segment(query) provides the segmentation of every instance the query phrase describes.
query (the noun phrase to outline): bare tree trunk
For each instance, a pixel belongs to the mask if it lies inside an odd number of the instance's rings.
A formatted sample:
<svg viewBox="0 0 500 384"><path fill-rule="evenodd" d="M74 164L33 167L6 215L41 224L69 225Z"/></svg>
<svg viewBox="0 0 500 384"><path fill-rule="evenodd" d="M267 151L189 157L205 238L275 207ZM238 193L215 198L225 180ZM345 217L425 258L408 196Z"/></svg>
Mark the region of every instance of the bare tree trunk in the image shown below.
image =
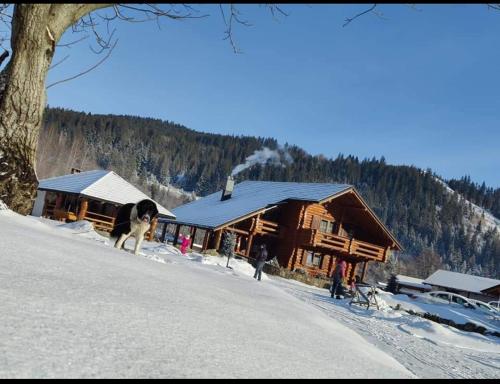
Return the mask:
<svg viewBox="0 0 500 384"><path fill-rule="evenodd" d="M13 17L11 45L13 54L11 59L4 71L7 80L3 93L0 97L0 198L12 209L23 214L29 214L32 206L32 201L36 191L37 181L35 170L35 154L39 131L42 121L46 98L45 87L45 78L54 53L54 43L45 27L47 22L50 4L39 5L15 5Z"/></svg>
<svg viewBox="0 0 500 384"><path fill-rule="evenodd" d="M0 75L5 81L5 88L0 90L0 198L13 210L22 214L30 214L37 185L37 179L35 167L37 142L46 104L45 79L54 54L56 44L66 29L84 15L96 9L109 6L105 4L16 4L14 8L11 35L12 58Z"/></svg>

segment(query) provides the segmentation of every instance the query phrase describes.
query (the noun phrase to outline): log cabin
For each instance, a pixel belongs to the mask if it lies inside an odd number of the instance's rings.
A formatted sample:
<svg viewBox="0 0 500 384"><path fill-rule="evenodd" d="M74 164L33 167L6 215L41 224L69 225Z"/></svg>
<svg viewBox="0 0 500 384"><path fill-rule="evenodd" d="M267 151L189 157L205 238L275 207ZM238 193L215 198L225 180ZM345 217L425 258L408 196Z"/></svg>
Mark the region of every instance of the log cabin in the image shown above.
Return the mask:
<svg viewBox="0 0 500 384"><path fill-rule="evenodd" d="M177 220L159 219L164 225L161 241L165 241L168 224L175 245L181 231L188 229L191 234L192 248L198 243L199 250L220 249L222 236L226 232L234 232L237 236L235 254L250 259L254 258L260 244L266 244L270 258L276 257L280 266L293 271L299 268L313 276L330 276L333 270L336 258L344 259L348 266L347 272L349 284L357 273L364 280L368 262L384 262L388 259L390 252L402 250L402 246L367 204L352 185L337 184L254 181L243 181L235 186L232 177L228 177L224 190L215 193L173 209Z"/></svg>
<svg viewBox="0 0 500 384"><path fill-rule="evenodd" d="M81 172L73 168L71 174L40 180L37 190L37 195L32 212L32 216L40 216L66 222L85 220L92 222L96 229L109 233L113 228L119 207L127 203L135 203L143 199L151 199L113 171L96 170ZM152 221L150 230L146 235L147 240L152 240L158 223L158 218L175 219L175 215L156 202L160 216Z"/></svg>

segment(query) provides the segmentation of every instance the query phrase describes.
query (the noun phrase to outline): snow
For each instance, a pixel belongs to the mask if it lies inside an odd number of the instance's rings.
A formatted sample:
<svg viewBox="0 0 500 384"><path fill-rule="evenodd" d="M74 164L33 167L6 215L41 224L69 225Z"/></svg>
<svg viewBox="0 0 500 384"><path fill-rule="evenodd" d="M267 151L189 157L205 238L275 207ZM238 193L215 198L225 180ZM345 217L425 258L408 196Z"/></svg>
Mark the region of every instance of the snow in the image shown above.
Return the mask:
<svg viewBox="0 0 500 384"><path fill-rule="evenodd" d="M381 292L386 303L393 307L399 304L402 308L423 314L428 313L442 317L440 318L451 320L458 324L465 324L469 322L485 327L488 330L494 332L500 332L500 313L496 314L489 314L479 310L466 308L458 304L439 303L435 298L434 300L426 299L424 295L415 296L415 298L411 298L403 294L393 295L385 292Z"/></svg>
<svg viewBox="0 0 500 384"><path fill-rule="evenodd" d="M401 284L412 287L425 289L430 290L432 286L425 284L423 279L420 279L408 276L402 275L397 275L396 278L399 284Z"/></svg>
<svg viewBox="0 0 500 384"><path fill-rule="evenodd" d="M107 201L121 204L134 203L144 199L151 199L145 194L113 171L98 170L77 173L59 176L41 180L38 186L38 190L60 191L77 194L94 198L98 200ZM172 218L176 217L171 212L155 201L160 214Z"/></svg>
<svg viewBox="0 0 500 384"><path fill-rule="evenodd" d="M430 285L455 289L468 292L479 293L490 288L500 285L500 280L455 272L443 270L437 270L425 280L425 283Z"/></svg>
<svg viewBox="0 0 500 384"><path fill-rule="evenodd" d="M477 223L481 221L482 227L481 232L485 233L490 230L495 229L500 233L500 220L494 216L486 210L474 204L468 200L463 197L462 195L458 194L459 200L463 201L468 204L472 207L473 219L469 224L477 225ZM446 190L449 194L453 194L456 192L448 186L445 182L438 178L434 179L443 185ZM466 225L468 221L464 218ZM482 218L484 214L484 219Z"/></svg>
<svg viewBox="0 0 500 384"><path fill-rule="evenodd" d="M221 196L222 191L218 191L202 198L177 207L172 210L176 217L176 222L200 226L210 228L214 228L250 213L256 212L280 203L286 200L296 200L319 201L338 194L353 187L347 184L319 183L279 182L246 180L235 185L230 199L222 201Z"/></svg>
<svg viewBox="0 0 500 384"><path fill-rule="evenodd" d="M2 298L0 336L0 378L346 378L499 378L500 339L461 331L392 309L390 303L405 301L389 294L380 295L381 311L348 304L348 300L332 300L327 290L265 274L260 282L253 279L254 268L243 260L230 259L231 268L225 268L227 258L192 253L185 255L171 245L145 241L139 257L132 254L133 240L125 243L126 251L113 248L113 241L96 233L89 222L67 224L39 218L21 216L3 209L0 213L0 282L0 294Z"/></svg>

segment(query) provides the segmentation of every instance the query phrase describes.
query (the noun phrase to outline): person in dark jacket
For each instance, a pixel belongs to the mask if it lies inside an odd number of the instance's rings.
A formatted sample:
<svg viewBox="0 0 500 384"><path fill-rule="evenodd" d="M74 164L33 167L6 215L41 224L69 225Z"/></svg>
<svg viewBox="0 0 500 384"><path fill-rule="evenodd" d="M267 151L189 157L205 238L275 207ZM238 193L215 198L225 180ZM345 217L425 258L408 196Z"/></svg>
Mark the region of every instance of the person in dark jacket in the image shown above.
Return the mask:
<svg viewBox="0 0 500 384"><path fill-rule="evenodd" d="M255 272L254 277L260 281L261 280L262 270L267 260L268 254L265 243L260 246L260 248L256 258L257 263Z"/></svg>
<svg viewBox="0 0 500 384"><path fill-rule="evenodd" d="M331 291L331 297L339 299L339 298L343 298L344 294L343 280L345 279L346 273L347 264L344 260L338 259L337 263L334 270L332 274L332 283L330 291Z"/></svg>

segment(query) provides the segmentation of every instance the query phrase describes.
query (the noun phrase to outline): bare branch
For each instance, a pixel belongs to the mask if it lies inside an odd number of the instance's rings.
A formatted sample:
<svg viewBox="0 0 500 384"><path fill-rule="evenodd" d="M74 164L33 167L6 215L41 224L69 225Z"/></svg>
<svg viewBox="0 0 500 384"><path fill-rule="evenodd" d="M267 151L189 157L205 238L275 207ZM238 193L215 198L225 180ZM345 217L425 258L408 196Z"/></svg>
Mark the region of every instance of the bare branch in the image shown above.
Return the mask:
<svg viewBox="0 0 500 384"><path fill-rule="evenodd" d="M69 43L63 44L57 44L56 47L64 47L71 48L71 46L80 42L88 38L89 37L88 35L84 36L84 37Z"/></svg>
<svg viewBox="0 0 500 384"><path fill-rule="evenodd" d="M248 21L240 19L240 13L237 9L234 4L230 4L230 8L229 21L227 22L222 6L220 6L221 11L223 19L227 28L224 33L225 33L224 41L228 39L233 49L234 53L242 53L242 51L237 47L235 42L233 38L233 26L234 22L248 27L252 25Z"/></svg>
<svg viewBox="0 0 500 384"><path fill-rule="evenodd" d="M106 60L110 55L116 46L118 41L118 38L113 45L109 50L106 56L94 65L86 70L74 76L58 81L47 86L46 89L48 89L53 86L58 84L72 80L81 76L87 73L96 68Z"/></svg>
<svg viewBox="0 0 500 384"><path fill-rule="evenodd" d="M5 51L0 55L0 66L4 60L9 56L9 52L7 50L3 50Z"/></svg>
<svg viewBox="0 0 500 384"><path fill-rule="evenodd" d="M500 4L496 3L498 4L487 4L488 9L500 10Z"/></svg>
<svg viewBox="0 0 500 384"><path fill-rule="evenodd" d="M280 13L281 15L286 17L289 16L288 14L281 9L278 5L274 4L266 4L266 7L268 7L273 17L273 19L278 20L276 17L276 12Z"/></svg>
<svg viewBox="0 0 500 384"><path fill-rule="evenodd" d="M416 4L407 4L407 6L409 6L412 10L420 12L422 12L422 9L420 9L416 7Z"/></svg>
<svg viewBox="0 0 500 384"><path fill-rule="evenodd" d="M49 71L50 70L54 68L63 62L68 58L69 58L70 55L66 55L63 59L49 67Z"/></svg>
<svg viewBox="0 0 500 384"><path fill-rule="evenodd" d="M366 10L358 14L351 18L347 18L346 17L345 22L343 25L343 27L347 26L349 23L361 16L370 12L374 10L377 5L378 4L373 4L373 6Z"/></svg>
<svg viewBox="0 0 500 384"><path fill-rule="evenodd" d="M125 8L145 13L147 15L158 17L165 17L178 20L180 19L197 18L201 18L209 16L207 15L194 16L190 13L181 14L173 8L166 11L161 9L154 4L144 4L145 6L144 8L132 6L128 4L118 4L119 7ZM192 7L183 6L187 9L192 9ZM178 14L173 14L172 12L176 13Z"/></svg>

